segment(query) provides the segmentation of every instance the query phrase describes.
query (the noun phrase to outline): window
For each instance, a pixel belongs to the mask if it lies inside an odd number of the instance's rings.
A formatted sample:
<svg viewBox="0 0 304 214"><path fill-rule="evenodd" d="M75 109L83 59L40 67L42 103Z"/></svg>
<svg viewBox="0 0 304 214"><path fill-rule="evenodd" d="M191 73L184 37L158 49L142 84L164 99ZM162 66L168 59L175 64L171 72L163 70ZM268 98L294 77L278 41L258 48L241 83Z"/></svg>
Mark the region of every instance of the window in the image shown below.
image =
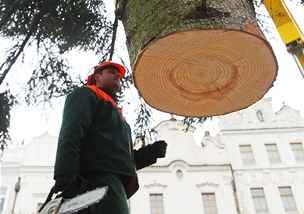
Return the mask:
<svg viewBox="0 0 304 214"><path fill-rule="evenodd" d="M247 165L251 165L255 163L255 159L253 153L251 145L239 145L239 147L242 159L244 164Z"/></svg>
<svg viewBox="0 0 304 214"><path fill-rule="evenodd" d="M162 214L164 213L163 200L163 195L162 193L158 193L156 194L150 194L150 200L151 214Z"/></svg>
<svg viewBox="0 0 304 214"><path fill-rule="evenodd" d="M265 144L267 153L268 153L268 158L270 163L280 163L281 161L281 159L279 153L278 148L276 144Z"/></svg>
<svg viewBox="0 0 304 214"><path fill-rule="evenodd" d="M6 187L0 187L0 214L3 214L4 212L4 208L6 195L7 189Z"/></svg>
<svg viewBox="0 0 304 214"><path fill-rule="evenodd" d="M264 116L261 110L257 110L259 111L256 111L256 115L258 119L260 122L264 122Z"/></svg>
<svg viewBox="0 0 304 214"><path fill-rule="evenodd" d="M216 200L215 193L202 193L202 197L204 209L204 214L216 214L218 213L217 210Z"/></svg>
<svg viewBox="0 0 304 214"><path fill-rule="evenodd" d="M279 190L281 198L284 208L284 210L288 213L293 213L298 210L297 209L296 205L292 192L291 187L279 187Z"/></svg>
<svg viewBox="0 0 304 214"><path fill-rule="evenodd" d="M178 179L182 179L184 174L182 170L180 169L179 168L176 172L176 175Z"/></svg>
<svg viewBox="0 0 304 214"><path fill-rule="evenodd" d="M290 144L294 155L295 156L295 160L300 162L304 162L304 149L302 143L292 143Z"/></svg>
<svg viewBox="0 0 304 214"><path fill-rule="evenodd" d="M251 191L252 199L253 201L256 213L268 213L268 208L264 192L263 188L252 188L250 189Z"/></svg>

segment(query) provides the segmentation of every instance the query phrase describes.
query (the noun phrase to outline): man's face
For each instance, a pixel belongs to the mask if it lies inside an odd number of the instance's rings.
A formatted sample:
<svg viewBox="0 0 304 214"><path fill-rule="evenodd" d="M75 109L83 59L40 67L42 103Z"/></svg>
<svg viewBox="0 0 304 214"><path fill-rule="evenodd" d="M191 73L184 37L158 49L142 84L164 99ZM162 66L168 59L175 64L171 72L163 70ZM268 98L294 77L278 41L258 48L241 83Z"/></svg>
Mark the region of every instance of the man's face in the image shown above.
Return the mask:
<svg viewBox="0 0 304 214"><path fill-rule="evenodd" d="M97 87L99 87L110 90L115 94L121 90L121 82L119 70L114 67L107 67L103 69L102 70L102 71L96 73L95 76L96 83Z"/></svg>

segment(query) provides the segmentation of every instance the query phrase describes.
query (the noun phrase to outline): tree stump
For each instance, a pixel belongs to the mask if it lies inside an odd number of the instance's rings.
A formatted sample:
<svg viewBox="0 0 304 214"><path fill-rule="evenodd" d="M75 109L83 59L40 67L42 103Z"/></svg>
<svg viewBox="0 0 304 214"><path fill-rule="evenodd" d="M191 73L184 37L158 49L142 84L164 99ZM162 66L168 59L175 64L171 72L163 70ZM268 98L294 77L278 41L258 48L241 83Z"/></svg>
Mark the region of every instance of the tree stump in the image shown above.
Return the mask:
<svg viewBox="0 0 304 214"><path fill-rule="evenodd" d="M153 107L162 111L187 116L208 116L221 115L243 109L260 100L272 85L276 77L278 68L277 62L271 47L265 39L257 24L255 10L251 0L118 0L119 10L126 33L127 45L134 76L135 85L147 103Z"/></svg>

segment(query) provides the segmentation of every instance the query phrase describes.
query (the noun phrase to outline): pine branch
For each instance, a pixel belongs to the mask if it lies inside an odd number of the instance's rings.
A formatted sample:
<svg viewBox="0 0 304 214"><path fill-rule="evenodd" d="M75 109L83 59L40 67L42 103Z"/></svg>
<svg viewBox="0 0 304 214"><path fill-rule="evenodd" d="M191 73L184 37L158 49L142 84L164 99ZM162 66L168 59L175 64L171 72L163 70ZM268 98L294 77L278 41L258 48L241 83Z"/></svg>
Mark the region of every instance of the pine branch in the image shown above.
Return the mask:
<svg viewBox="0 0 304 214"><path fill-rule="evenodd" d="M13 51L3 64L0 66L0 70L2 70L5 65L6 67L0 77L0 86L4 80L6 76L9 72L11 68L15 63L18 58L23 51L26 45L31 37L37 29L39 22L40 19L42 15L43 14L39 13L38 14L34 16L30 31L29 31L27 35L20 46L19 46L17 50Z"/></svg>
<svg viewBox="0 0 304 214"><path fill-rule="evenodd" d="M11 95L9 90L6 91L0 94L0 150L3 151L7 145L7 141L11 140L10 139L8 128L10 124L10 111L12 107L16 102L15 97Z"/></svg>
<svg viewBox="0 0 304 214"><path fill-rule="evenodd" d="M7 23L11 17L14 12L16 11L18 4L20 1L21 0L16 0L10 5L10 9L7 10L9 11L2 11L2 12L4 15L4 17L0 19L0 29L2 29L3 25Z"/></svg>

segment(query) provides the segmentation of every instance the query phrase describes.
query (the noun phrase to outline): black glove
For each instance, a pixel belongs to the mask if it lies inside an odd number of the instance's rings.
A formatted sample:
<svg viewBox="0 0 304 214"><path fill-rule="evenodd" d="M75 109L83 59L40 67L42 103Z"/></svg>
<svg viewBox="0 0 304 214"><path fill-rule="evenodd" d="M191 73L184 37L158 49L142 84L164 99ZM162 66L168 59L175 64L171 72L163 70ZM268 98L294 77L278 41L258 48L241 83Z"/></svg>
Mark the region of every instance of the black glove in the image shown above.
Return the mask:
<svg viewBox="0 0 304 214"><path fill-rule="evenodd" d="M167 143L165 141L161 140L162 141L157 141L152 144L151 147L151 151L154 156L154 157L158 158L162 158L165 157L167 148Z"/></svg>
<svg viewBox="0 0 304 214"><path fill-rule="evenodd" d="M61 176L63 177L59 177L55 178L56 181L54 187L54 192L56 193L61 192L61 196L64 198L70 198L74 197L79 194L88 190L89 186L88 182L83 178L78 176Z"/></svg>

